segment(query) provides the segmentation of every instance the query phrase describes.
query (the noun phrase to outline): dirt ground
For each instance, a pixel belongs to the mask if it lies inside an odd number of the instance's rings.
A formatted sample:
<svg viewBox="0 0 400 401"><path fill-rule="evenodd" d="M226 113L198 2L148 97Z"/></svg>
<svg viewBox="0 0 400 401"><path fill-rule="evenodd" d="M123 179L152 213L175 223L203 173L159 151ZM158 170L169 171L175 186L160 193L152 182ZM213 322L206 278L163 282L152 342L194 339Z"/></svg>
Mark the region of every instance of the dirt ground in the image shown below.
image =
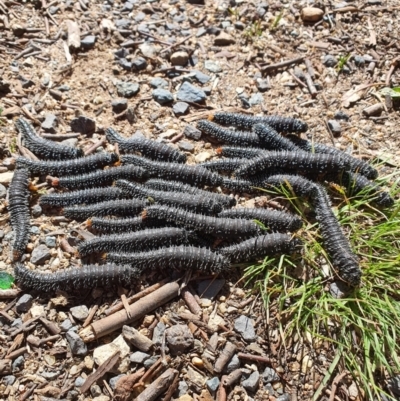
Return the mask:
<svg viewBox="0 0 400 401"><path fill-rule="evenodd" d="M360 157L381 160L380 172L400 166L399 110L394 87L400 87L399 27L400 8L397 2L375 0L350 2L260 1L109 0L105 1L13 1L1 0L0 5L0 156L0 180L5 192L12 176L19 145L13 119L24 116L41 133L89 149L93 147L114 150L104 139L104 129L111 126L127 138L138 131L149 138L162 140L187 153L189 164L214 158L216 144L203 136L197 141L187 134L187 126L218 110L258 114L275 114L303 119L310 127L304 137L331 145ZM110 306L160 280L158 273L150 274L130 290L96 289L86 294L36 294L25 309L15 307L23 293L0 301L0 357L3 361L12 355L10 370L0 363L0 400L92 400L129 399L115 396L117 375L139 375L144 365L147 383L152 383L163 374L171 394L140 399L141 383L128 387L140 400L225 400L207 380L226 375L241 367L249 381L252 373L260 371L259 383L251 391L251 384L233 380L226 397L230 400L311 400L320 386L335 355L330 345L323 342L316 348L298 334L282 346L279 318L270 310L267 324L261 298L254 294L247 298L239 272L216 278L217 288L208 298L204 296L207 277L192 277L191 289L203 313L203 320L195 321L183 296L161 304L131 325L156 343L147 353L156 365L134 362L138 349L121 329L81 346L88 348L79 352L72 351L68 324L78 332L103 317ZM49 248L49 259L37 269L52 271L78 263L61 244L61 239L88 234L84 225L39 212L32 215L31 224L38 228L28 247L30 253L41 244ZM172 326L178 322L187 325L194 337L194 345L188 353L166 356L162 326ZM351 379L337 385L327 382L318 400L364 400L363 393ZM227 344L235 344L236 365L215 375L203 357L205 350L214 355ZM2 213L0 270L13 273L9 256L11 232L4 191L0 201ZM190 82L208 96L204 101L187 101L180 106L179 91L184 82ZM257 332L253 340L247 340L235 328L240 316L250 317ZM95 130L82 127L74 132L71 122L80 115L95 121ZM173 99L164 104L154 92L156 84L166 90ZM112 360L112 349L101 350L112 343L121 352L119 364ZM133 93L128 94L121 89L121 82L132 84ZM100 380L86 381L97 368ZM82 395L80 388L85 381L88 386ZM179 374L168 372L167 367L178 370Z"/></svg>

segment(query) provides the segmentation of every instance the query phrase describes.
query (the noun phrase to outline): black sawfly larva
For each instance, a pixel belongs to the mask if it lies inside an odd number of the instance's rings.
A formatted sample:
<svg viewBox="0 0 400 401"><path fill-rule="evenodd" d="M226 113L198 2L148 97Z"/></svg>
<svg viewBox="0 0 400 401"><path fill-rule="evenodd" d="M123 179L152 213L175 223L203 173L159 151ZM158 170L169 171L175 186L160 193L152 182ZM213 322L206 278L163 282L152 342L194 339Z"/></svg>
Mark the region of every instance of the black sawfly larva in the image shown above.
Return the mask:
<svg viewBox="0 0 400 401"><path fill-rule="evenodd" d="M231 266L229 260L223 256L208 249L192 246L186 246L182 245L137 253L122 253L112 252L107 254L105 258L110 262L124 265L128 264L141 271L160 269L167 269L172 268L187 271L188 269L204 271L205 272L218 273L228 269Z"/></svg>
<svg viewBox="0 0 400 401"><path fill-rule="evenodd" d="M166 224L164 221L147 219L148 220L143 220L141 216L136 216L138 217L111 219L113 218L92 217L86 221L87 226L97 232L107 234L128 232L132 232L147 229L145 228L161 227Z"/></svg>
<svg viewBox="0 0 400 401"><path fill-rule="evenodd" d="M9 202L8 207L10 214L10 218L11 226L15 234L12 246L12 257L14 261L19 260L24 253L29 240L30 234L29 192L29 181L30 175L29 170L21 169L15 171L9 187Z"/></svg>
<svg viewBox="0 0 400 401"><path fill-rule="evenodd" d="M220 156L223 156L229 158L245 158L249 159L257 157L262 155L265 151L265 149L259 148L246 147L232 146L223 146L216 149L216 153Z"/></svg>
<svg viewBox="0 0 400 401"><path fill-rule="evenodd" d="M211 171L224 172L233 172L248 162L248 159L242 158L229 158L225 159L220 159L204 162L199 164L200 166L205 168Z"/></svg>
<svg viewBox="0 0 400 401"><path fill-rule="evenodd" d="M114 153L99 153L97 154L78 158L69 160L55 161L35 161L22 157L18 157L16 161L16 169L24 168L30 171L34 175L50 174L51 175L61 175L65 174L72 175L88 173L93 171L118 162L118 155Z"/></svg>
<svg viewBox="0 0 400 401"><path fill-rule="evenodd" d="M77 290L88 289L96 287L105 287L109 288L112 285L124 285L128 286L136 282L140 274L138 271L130 266L122 266L113 264L97 265L87 265L80 268L72 268L52 273L42 273L29 270L21 263L17 263L14 269L16 282L18 286L24 289L41 291L42 292L48 292L60 290Z"/></svg>
<svg viewBox="0 0 400 401"><path fill-rule="evenodd" d="M116 180L116 186L129 195L143 199L151 198L156 203L177 207L181 208L199 213L212 214L219 213L222 209L222 205L218 203L208 196L200 195L193 195L177 192L171 192L154 190L148 187L125 180Z"/></svg>
<svg viewBox="0 0 400 401"><path fill-rule="evenodd" d="M162 160L177 163L186 163L186 155L180 152L169 145L152 140L137 136L127 139L123 138L117 131L112 128L107 128L105 131L107 140L111 143L118 143L119 149L126 153L133 152L139 152L144 156L154 160Z"/></svg>
<svg viewBox="0 0 400 401"><path fill-rule="evenodd" d="M68 146L59 144L43 138L39 137L32 126L24 119L20 117L17 120L15 124L22 137L24 145L25 146L38 157L42 157L47 160L68 160L83 157L84 154L82 149L75 148Z"/></svg>
<svg viewBox="0 0 400 401"><path fill-rule="evenodd" d="M254 133L258 135L262 143L263 148L270 150L285 151L283 150L292 151L296 151L302 150L293 143L293 142L288 139L284 137L275 130L269 126L265 124L254 124L253 129Z"/></svg>

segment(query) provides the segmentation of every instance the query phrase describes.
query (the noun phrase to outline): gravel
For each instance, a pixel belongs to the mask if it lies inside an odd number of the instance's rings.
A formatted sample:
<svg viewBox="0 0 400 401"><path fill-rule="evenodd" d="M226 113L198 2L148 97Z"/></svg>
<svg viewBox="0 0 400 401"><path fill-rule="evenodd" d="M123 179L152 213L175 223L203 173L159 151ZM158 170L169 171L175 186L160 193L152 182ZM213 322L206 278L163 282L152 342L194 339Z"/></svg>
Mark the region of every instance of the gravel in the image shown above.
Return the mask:
<svg viewBox="0 0 400 401"><path fill-rule="evenodd" d="M201 103L205 101L206 99L206 95L204 91L205 90L199 89L201 88L196 87L188 82L184 82L179 89L177 93L177 99L186 102Z"/></svg>
<svg viewBox="0 0 400 401"><path fill-rule="evenodd" d="M70 331L66 332L66 338L69 344L71 351L73 355L82 356L86 355L88 351L86 345L78 334L73 331Z"/></svg>
<svg viewBox="0 0 400 401"><path fill-rule="evenodd" d="M31 308L33 301L33 296L29 294L23 294L18 300L16 304L16 309L18 313L23 313L29 311L30 307Z"/></svg>
<svg viewBox="0 0 400 401"><path fill-rule="evenodd" d="M50 259L51 255L50 249L49 249L46 245L42 244L38 246L32 251L30 262L36 265L41 265L45 263L46 261Z"/></svg>
<svg viewBox="0 0 400 401"><path fill-rule="evenodd" d="M156 88L158 89L153 90L152 95L153 99L157 102L162 105L170 103L173 101L173 97L172 93L168 90L160 88Z"/></svg>

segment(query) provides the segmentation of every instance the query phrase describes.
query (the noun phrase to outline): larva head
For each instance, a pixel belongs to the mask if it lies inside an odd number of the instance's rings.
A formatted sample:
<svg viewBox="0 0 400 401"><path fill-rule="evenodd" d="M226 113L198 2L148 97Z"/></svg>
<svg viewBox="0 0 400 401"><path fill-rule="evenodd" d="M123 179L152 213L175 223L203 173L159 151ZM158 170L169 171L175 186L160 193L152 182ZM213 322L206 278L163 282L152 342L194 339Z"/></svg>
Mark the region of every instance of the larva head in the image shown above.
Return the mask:
<svg viewBox="0 0 400 401"><path fill-rule="evenodd" d="M88 219L86 222L86 226L89 228L93 227L92 226L92 219Z"/></svg>
<svg viewBox="0 0 400 401"><path fill-rule="evenodd" d="M31 181L28 186L28 189L33 192L38 190L38 189Z"/></svg>
<svg viewBox="0 0 400 401"><path fill-rule="evenodd" d="M210 113L212 114L209 114L207 118L209 121L213 121L214 119L214 114Z"/></svg>
<svg viewBox="0 0 400 401"><path fill-rule="evenodd" d="M106 260L107 258L107 253L102 253L100 257L101 259L102 260Z"/></svg>
<svg viewBox="0 0 400 401"><path fill-rule="evenodd" d="M14 262L19 260L22 256L22 255L21 251L14 249L13 248L12 254L12 258Z"/></svg>
<svg viewBox="0 0 400 401"><path fill-rule="evenodd" d="M144 209L141 214L141 216L142 220L146 220L148 216L147 210L145 209Z"/></svg>
<svg viewBox="0 0 400 401"><path fill-rule="evenodd" d="M222 155L223 151L222 147L220 147L216 149L216 154L218 155Z"/></svg>
<svg viewBox="0 0 400 401"><path fill-rule="evenodd" d="M59 178L57 177L48 176L47 175L46 180L48 183L50 185L54 187L60 186L59 185Z"/></svg>

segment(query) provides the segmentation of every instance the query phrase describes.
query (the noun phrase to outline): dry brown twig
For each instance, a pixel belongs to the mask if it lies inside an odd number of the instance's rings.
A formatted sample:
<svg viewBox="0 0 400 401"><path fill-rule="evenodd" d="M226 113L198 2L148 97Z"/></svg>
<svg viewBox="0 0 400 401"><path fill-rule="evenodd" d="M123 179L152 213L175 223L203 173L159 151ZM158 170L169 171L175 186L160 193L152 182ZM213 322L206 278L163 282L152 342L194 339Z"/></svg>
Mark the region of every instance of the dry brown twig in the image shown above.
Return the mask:
<svg viewBox="0 0 400 401"><path fill-rule="evenodd" d="M329 401L334 401L335 399L335 397L338 386L343 378L350 372L344 371L336 376L332 383L331 393L329 399Z"/></svg>

